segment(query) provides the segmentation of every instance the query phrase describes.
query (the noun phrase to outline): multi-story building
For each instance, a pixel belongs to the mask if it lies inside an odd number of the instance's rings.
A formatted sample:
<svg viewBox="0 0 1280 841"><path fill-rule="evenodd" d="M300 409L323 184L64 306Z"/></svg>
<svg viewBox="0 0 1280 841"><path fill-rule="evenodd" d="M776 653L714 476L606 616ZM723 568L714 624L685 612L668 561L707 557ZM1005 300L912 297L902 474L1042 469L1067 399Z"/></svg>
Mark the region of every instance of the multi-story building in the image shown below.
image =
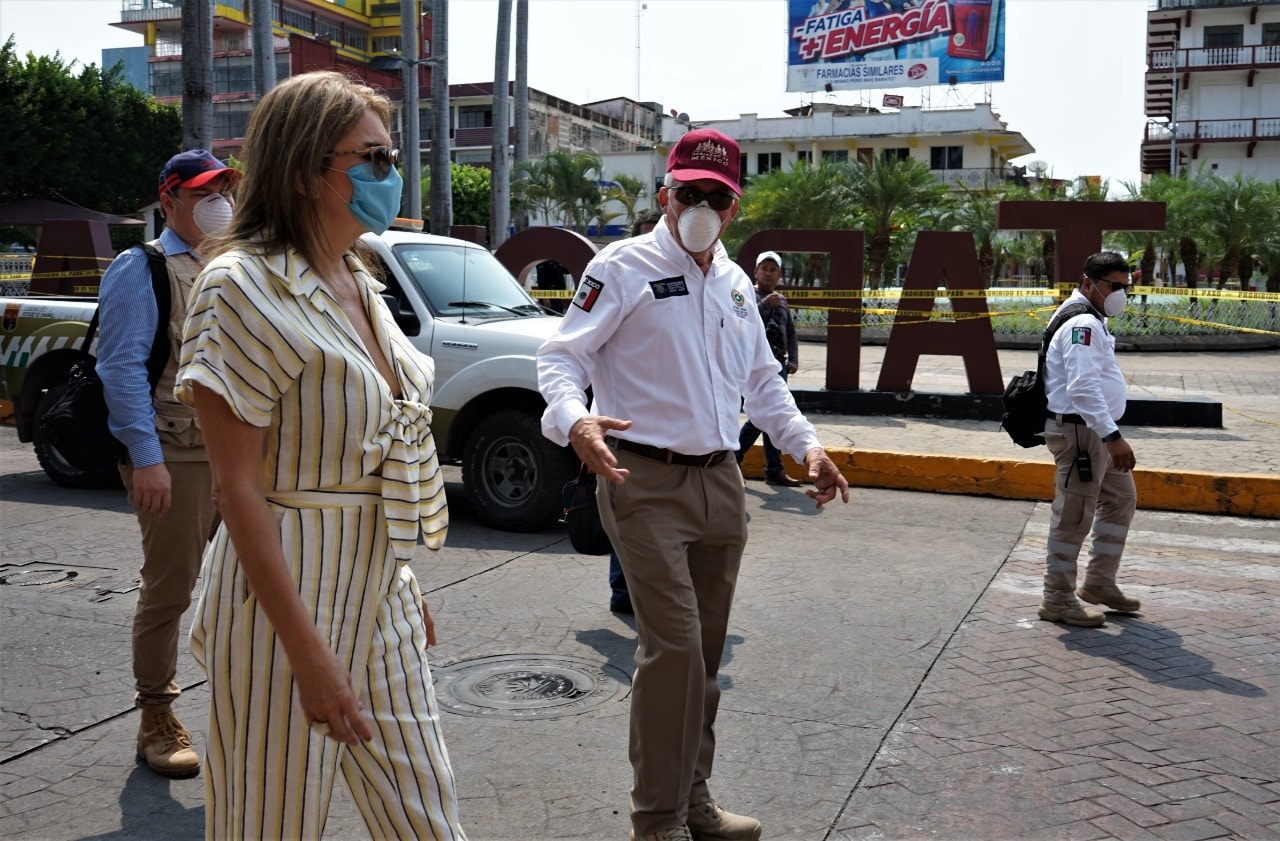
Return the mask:
<svg viewBox="0 0 1280 841"><path fill-rule="evenodd" d="M400 145L403 107L400 2L368 0L272 0L276 80L316 69L335 69L381 89L394 101L394 141ZM584 107L534 89L530 90L530 154L536 157L555 150L608 152L633 149L656 140L661 106L618 98ZM215 0L213 44L214 84L214 153L224 156L238 153L255 99L248 0ZM114 25L142 35L145 43L140 47L104 51L105 67L123 60L127 79L164 102L179 102L183 92L181 52L181 0L124 0L120 21ZM486 166L492 157L493 83L450 84L453 161ZM431 102L421 97L417 106L421 140L420 155L425 159L431 145ZM418 67L420 91L430 90L430 65ZM430 15L423 15L421 32L430 33ZM429 42L422 42L419 53L429 55Z"/></svg>
<svg viewBox="0 0 1280 841"><path fill-rule="evenodd" d="M602 156L606 178L622 172L654 186L638 206L656 206L656 189L661 185L669 149L692 127L716 129L735 139L741 147L741 180L746 184L752 176L778 169L788 171L800 161L815 162L823 159L867 162L889 158L913 158L929 165L939 179L957 188L984 189L1020 178L1026 168L1012 167L1009 162L1036 150L1019 132L1010 130L986 102L965 108L924 109L912 106L884 113L868 107L816 103L787 111L787 116L762 118L755 114L743 114L739 118L690 123L687 118L662 117L660 139L650 148Z"/></svg>
<svg viewBox="0 0 1280 841"><path fill-rule="evenodd" d="M1141 148L1141 164L1144 175L1203 167L1226 178L1236 174L1266 180L1280 179L1280 0L1153 0L1148 15L1145 108L1148 119Z"/></svg>

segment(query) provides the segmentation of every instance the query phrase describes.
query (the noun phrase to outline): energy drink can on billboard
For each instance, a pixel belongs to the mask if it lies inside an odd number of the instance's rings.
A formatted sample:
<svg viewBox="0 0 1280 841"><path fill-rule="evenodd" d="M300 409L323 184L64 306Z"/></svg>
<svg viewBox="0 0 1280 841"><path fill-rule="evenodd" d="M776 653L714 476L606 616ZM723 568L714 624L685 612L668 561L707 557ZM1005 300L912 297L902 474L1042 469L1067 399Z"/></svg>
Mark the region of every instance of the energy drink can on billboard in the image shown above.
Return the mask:
<svg viewBox="0 0 1280 841"><path fill-rule="evenodd" d="M948 43L948 56L985 61L991 57L997 45L997 24L1002 0L952 0L952 34Z"/></svg>

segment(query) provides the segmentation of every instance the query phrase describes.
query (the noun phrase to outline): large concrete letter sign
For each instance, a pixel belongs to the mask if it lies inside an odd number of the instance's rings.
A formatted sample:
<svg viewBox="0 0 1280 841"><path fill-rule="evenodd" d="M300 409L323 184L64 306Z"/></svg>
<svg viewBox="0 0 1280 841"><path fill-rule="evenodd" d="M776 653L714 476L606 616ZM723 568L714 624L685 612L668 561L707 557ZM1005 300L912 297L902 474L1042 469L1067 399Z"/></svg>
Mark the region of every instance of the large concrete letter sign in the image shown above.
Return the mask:
<svg viewBox="0 0 1280 841"><path fill-rule="evenodd" d="M43 223L40 230L33 270L28 292L34 294L69 296L97 296L101 276L114 257L108 227L105 222L82 220L50 220Z"/></svg>
<svg viewBox="0 0 1280 841"><path fill-rule="evenodd" d="M1032 230L1056 232L1056 245L1052 281L1059 283L1071 283L1079 280L1085 260L1102 249L1102 232L1107 231L1147 231L1164 230L1166 225L1165 203L1161 202L1001 201L997 208L997 228L1001 230Z"/></svg>
<svg viewBox="0 0 1280 841"><path fill-rule="evenodd" d="M575 232L559 228L531 227L517 233L505 241L495 252L495 257L517 278L521 279L535 265L546 260L554 260L560 263L577 281L581 281L587 265L597 252L597 248L586 238Z"/></svg>
<svg viewBox="0 0 1280 841"><path fill-rule="evenodd" d="M1004 390L986 298L981 294L965 296L963 292L980 293L985 289L979 272L972 233L965 232L923 231L918 234L903 285L903 292L917 291L930 293L925 297L902 297L899 303L876 389L880 391L909 392L920 355L958 355L964 359L970 394L1002 394ZM948 291L962 293L950 299L955 320L933 322L930 318L936 295L947 296L938 289L945 286Z"/></svg>
<svg viewBox="0 0 1280 841"><path fill-rule="evenodd" d="M863 280L864 232L848 230L766 229L751 236L743 245L738 255L738 262L749 275L753 275L756 257L763 251L823 253L831 256L827 289L832 290L861 290ZM859 377L861 334L861 299L856 297L805 298L806 305L833 308L828 311L826 388L830 390L855 390L859 388Z"/></svg>

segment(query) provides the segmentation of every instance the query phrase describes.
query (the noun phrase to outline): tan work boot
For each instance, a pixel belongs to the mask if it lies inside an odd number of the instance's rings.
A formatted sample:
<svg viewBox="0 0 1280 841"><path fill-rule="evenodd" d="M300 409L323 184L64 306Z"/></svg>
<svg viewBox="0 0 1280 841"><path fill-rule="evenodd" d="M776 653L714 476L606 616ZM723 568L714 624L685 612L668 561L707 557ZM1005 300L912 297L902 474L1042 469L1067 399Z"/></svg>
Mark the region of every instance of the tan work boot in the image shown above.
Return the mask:
<svg viewBox="0 0 1280 841"><path fill-rule="evenodd" d="M137 759L145 762L154 773L171 778L187 778L197 776L200 770L200 758L192 748L191 735L170 710L154 711L142 709L137 741Z"/></svg>
<svg viewBox="0 0 1280 841"><path fill-rule="evenodd" d="M1086 627L1097 627L1105 624L1105 617L1103 613L1085 608L1076 601L1061 603L1043 600L1039 608L1038 615L1043 620L1063 623L1075 626Z"/></svg>
<svg viewBox="0 0 1280 841"><path fill-rule="evenodd" d="M637 835L634 830L630 830L629 837L630 841L694 841L686 825L677 827L652 833L647 833L643 835Z"/></svg>
<svg viewBox="0 0 1280 841"><path fill-rule="evenodd" d="M1105 585L1092 585L1086 584L1077 591L1079 598L1092 604L1101 604L1119 612L1133 613L1140 610L1141 604L1139 599L1126 596L1115 584Z"/></svg>
<svg viewBox="0 0 1280 841"><path fill-rule="evenodd" d="M713 799L699 804L690 804L687 822L693 841L759 841L763 829L761 823L753 818L727 812L716 804Z"/></svg>

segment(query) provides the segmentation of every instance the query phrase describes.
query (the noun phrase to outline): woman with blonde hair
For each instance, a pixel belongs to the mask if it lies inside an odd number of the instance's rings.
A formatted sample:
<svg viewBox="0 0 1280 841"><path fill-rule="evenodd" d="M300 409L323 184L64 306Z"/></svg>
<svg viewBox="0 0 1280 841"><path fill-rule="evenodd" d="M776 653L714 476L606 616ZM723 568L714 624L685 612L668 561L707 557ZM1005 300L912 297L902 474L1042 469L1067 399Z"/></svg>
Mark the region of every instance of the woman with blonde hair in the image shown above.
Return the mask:
<svg viewBox="0 0 1280 841"><path fill-rule="evenodd" d="M373 838L462 839L453 775L440 730L425 649L436 641L432 621L409 564L420 536L432 551L443 545L447 523L444 491L429 425L433 363L409 344L378 295L380 288L352 249L361 233L385 231L398 212L402 187L388 130L390 105L375 91L338 73L316 72L289 78L264 96L251 116L242 153L245 171L231 228L205 250L212 258L199 278L185 329L177 396L196 408L207 445L222 525L204 557L202 590L191 632L192 650L209 679L211 702L206 769L206 834L209 839L321 838L339 768Z"/></svg>

